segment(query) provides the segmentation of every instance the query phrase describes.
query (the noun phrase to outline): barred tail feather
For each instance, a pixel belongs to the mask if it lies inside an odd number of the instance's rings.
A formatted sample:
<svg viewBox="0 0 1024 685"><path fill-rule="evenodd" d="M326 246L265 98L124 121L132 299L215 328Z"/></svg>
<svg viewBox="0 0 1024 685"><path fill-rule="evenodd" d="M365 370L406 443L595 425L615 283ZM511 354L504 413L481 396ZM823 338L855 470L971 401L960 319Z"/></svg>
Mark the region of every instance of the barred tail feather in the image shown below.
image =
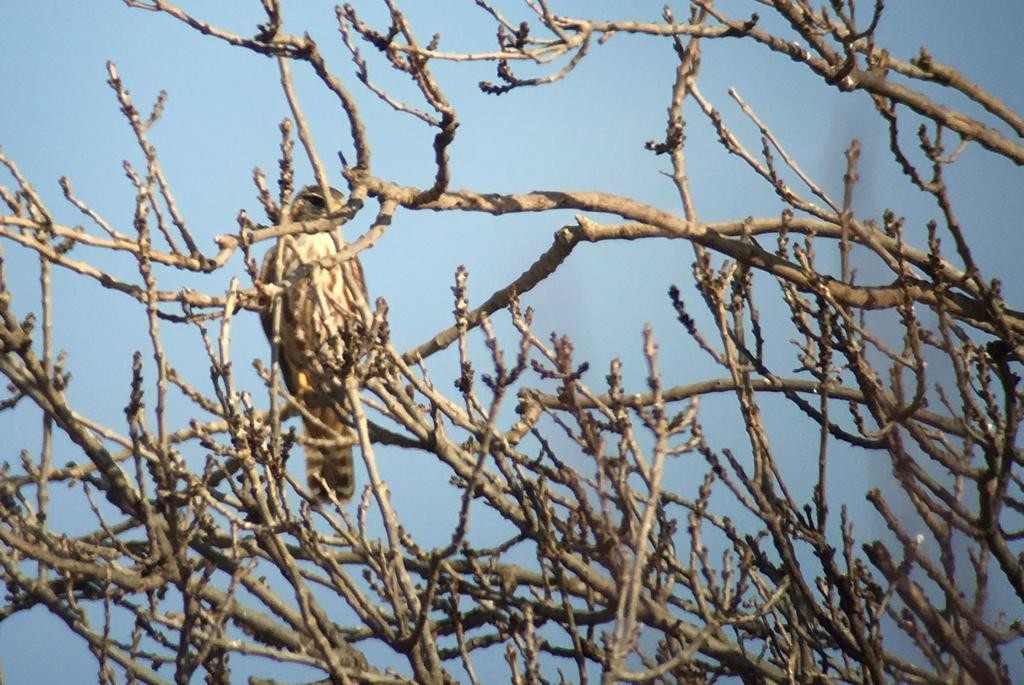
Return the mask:
<svg viewBox="0 0 1024 685"><path fill-rule="evenodd" d="M354 476L353 449L351 445L307 445L305 449L307 484L313 494L324 501L329 499L325 486L333 490L336 498L343 503L352 498L354 491ZM332 406L318 408L310 408L312 413L324 423L330 430L326 430L307 421L304 421L306 435L316 440L336 440L339 435L351 435L352 431L341 420Z"/></svg>

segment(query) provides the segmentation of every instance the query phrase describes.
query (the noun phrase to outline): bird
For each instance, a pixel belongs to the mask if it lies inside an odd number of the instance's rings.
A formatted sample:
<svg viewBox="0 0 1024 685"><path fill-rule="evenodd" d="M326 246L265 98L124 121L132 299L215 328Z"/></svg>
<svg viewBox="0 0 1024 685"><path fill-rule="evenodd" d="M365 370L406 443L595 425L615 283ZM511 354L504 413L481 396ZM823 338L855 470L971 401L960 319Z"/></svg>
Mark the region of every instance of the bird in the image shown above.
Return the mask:
<svg viewBox="0 0 1024 685"><path fill-rule="evenodd" d="M362 321L360 312L368 299L362 267L356 255L324 267L322 260L336 254L343 245L335 225L330 232L303 232L279 237L264 259L261 271L262 282L280 284L279 366L289 393L317 421L302 416L305 437L315 440L304 445L307 484L312 494L321 500L329 500L328 487L342 504L352 497L355 485L353 456L354 432L346 423L345 381L351 374ZM297 193L290 207L290 220L296 223L328 218L330 207L340 207L345 199L340 190L329 188L332 202L328 202L320 186L307 186ZM273 305L262 308L261 321L269 341L275 342Z"/></svg>

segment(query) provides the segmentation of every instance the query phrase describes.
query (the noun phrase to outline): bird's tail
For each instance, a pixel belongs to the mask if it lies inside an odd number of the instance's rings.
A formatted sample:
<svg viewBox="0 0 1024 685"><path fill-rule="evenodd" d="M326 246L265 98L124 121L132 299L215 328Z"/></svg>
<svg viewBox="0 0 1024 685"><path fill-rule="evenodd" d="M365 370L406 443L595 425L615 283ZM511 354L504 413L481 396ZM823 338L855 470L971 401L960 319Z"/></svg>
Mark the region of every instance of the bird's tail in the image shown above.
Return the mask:
<svg viewBox="0 0 1024 685"><path fill-rule="evenodd" d="M305 448L306 469L308 486L313 494L321 499L329 499L325 486L332 489L336 498L342 502L349 500L354 492L354 474L353 449L351 444L342 446L323 443L319 444L307 444ZM316 441L337 441L340 436L352 436L352 431L340 418L334 406L322 406L318 407L307 407L310 413L326 425L327 429L304 419L305 434Z"/></svg>

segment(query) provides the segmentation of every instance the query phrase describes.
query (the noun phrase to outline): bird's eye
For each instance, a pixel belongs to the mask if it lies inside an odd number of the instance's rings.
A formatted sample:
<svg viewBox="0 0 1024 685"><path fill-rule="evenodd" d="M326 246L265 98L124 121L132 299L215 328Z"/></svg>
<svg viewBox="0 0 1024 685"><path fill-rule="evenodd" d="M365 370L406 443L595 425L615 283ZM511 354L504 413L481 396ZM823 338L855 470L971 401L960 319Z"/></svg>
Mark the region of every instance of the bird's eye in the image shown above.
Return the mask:
<svg viewBox="0 0 1024 685"><path fill-rule="evenodd" d="M309 193L305 198L306 202L317 209L321 209L325 207L325 200L321 195L313 193Z"/></svg>

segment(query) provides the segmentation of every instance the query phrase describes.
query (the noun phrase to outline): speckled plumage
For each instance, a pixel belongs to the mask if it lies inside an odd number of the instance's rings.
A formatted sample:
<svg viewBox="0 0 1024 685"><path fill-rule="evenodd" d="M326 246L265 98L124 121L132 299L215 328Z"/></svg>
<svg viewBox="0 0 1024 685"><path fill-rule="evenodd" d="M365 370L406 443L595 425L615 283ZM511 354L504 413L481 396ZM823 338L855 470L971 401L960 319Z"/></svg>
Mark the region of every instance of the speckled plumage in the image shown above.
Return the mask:
<svg viewBox="0 0 1024 685"><path fill-rule="evenodd" d="M306 444L305 453L308 486L316 496L325 497L324 483L344 502L354 493L353 432L344 422L344 381L352 365L352 345L348 342L361 326L356 303L366 303L366 291L360 262L354 257L325 268L317 265L319 261L338 252L334 231L317 233L301 233L280 238L264 259L262 274L263 281L282 284L281 302L279 364L288 390L320 424L303 417L305 436L317 441L344 440L348 445ZM327 205L319 187L309 186L300 191L292 205L291 218L294 223L326 217ZM269 340L273 341L273 309L269 306L260 317ZM342 193L332 188L336 208L342 204ZM276 262L279 252L281 256L280 273Z"/></svg>

